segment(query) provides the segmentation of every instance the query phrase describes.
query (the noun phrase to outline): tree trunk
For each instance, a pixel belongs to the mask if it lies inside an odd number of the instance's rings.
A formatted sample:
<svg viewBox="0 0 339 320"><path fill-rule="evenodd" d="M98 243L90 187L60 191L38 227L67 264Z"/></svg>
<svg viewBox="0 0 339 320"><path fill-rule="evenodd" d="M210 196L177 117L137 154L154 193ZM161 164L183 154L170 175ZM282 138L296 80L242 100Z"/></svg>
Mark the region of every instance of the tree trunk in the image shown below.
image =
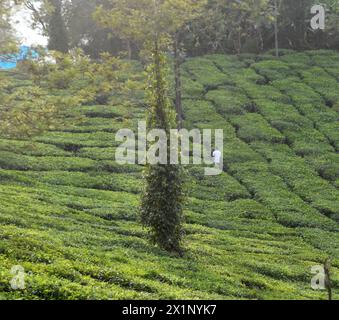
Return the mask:
<svg viewBox="0 0 339 320"><path fill-rule="evenodd" d="M331 268L331 260L329 259L327 259L324 264L325 278L325 283L326 289L328 293L328 300L332 301L332 291L331 274L330 270Z"/></svg>
<svg viewBox="0 0 339 320"><path fill-rule="evenodd" d="M181 71L181 58L179 46L178 35L175 36L174 47L174 58L175 86L175 104L177 116L177 122L178 130L182 128L183 117L182 100L182 92Z"/></svg>
<svg viewBox="0 0 339 320"><path fill-rule="evenodd" d="M275 0L275 21L274 25L275 33L275 51L276 57L279 57L279 47L278 30L278 5L277 1L279 0Z"/></svg>
<svg viewBox="0 0 339 320"><path fill-rule="evenodd" d="M128 57L128 60L131 60L132 58L132 49L131 42L130 40L126 40L126 44Z"/></svg>

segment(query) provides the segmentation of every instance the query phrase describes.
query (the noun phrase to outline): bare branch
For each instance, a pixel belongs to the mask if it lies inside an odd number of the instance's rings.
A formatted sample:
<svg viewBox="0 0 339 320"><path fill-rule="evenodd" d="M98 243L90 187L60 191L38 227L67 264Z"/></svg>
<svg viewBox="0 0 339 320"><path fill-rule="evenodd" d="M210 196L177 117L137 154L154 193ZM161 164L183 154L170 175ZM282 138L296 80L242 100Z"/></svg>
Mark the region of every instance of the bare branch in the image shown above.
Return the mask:
<svg viewBox="0 0 339 320"><path fill-rule="evenodd" d="M36 7L31 0L25 0L24 4L26 8L32 12L33 19L38 23L39 23L45 33L47 31L47 27L46 24L43 19L39 11Z"/></svg>

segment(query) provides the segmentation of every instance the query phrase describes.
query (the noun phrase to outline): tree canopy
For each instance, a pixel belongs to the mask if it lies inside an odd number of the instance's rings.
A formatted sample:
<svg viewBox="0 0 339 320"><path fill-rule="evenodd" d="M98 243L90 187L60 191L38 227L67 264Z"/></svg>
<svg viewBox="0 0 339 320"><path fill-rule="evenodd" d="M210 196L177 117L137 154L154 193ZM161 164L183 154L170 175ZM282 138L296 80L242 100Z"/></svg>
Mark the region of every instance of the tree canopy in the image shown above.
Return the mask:
<svg viewBox="0 0 339 320"><path fill-rule="evenodd" d="M339 49L338 39L339 29L338 25L339 5L337 0L325 0L320 3L326 8L326 30L314 30L310 27L311 13L311 7L320 2L313 0L192 0L187 1L179 0L160 1L157 14L154 14L154 0L142 0L138 1L124 0L22 0L32 14L34 27L39 27L49 39L50 47L62 51L74 48L81 48L93 57L98 58L101 52L107 51L115 55L122 51L128 52L128 57L137 57L143 43L152 32L152 26L157 25L159 33L171 35L184 27L181 40L185 49L189 55L196 55L212 53L260 53L275 47L275 29L279 30L279 42L281 47L295 50L325 48L334 49ZM278 3L278 13L277 26L275 26L275 3ZM198 13L203 8L203 14Z"/></svg>

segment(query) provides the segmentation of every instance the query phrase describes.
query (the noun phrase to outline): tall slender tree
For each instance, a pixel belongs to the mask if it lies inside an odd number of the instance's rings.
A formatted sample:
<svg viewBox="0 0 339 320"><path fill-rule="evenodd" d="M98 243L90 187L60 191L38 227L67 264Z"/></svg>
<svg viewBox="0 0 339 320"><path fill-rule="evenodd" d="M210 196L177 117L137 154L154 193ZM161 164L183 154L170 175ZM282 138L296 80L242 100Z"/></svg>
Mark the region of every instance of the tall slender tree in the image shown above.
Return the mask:
<svg viewBox="0 0 339 320"><path fill-rule="evenodd" d="M182 204L184 195L183 190L183 172L181 167L177 165L170 165L170 146L168 141L166 146L167 158L167 164L159 164L151 166L147 166L145 177L147 183L142 198L140 210L142 223L147 227L151 227L150 232L152 241L167 251L181 253L180 243L183 235L181 223L182 223ZM166 64L165 57L160 49L157 37L155 37L152 49L152 62L148 68L149 76L148 97L148 101L151 112L150 113L148 122L150 127L154 128L165 129L168 138L170 135L170 129L175 128L175 119L173 115L172 107L167 95L166 70Z"/></svg>
<svg viewBox="0 0 339 320"><path fill-rule="evenodd" d="M30 10L32 21L32 27L35 29L40 29L44 35L48 37L48 49L58 51L66 54L69 50L69 38L68 31L66 25L66 4L70 5L72 1L58 0L22 0L23 3L26 9Z"/></svg>
<svg viewBox="0 0 339 320"><path fill-rule="evenodd" d="M62 12L62 0L50 0L52 10L48 27L49 40L48 47L51 50L55 50L63 53L67 53L69 49L69 41L65 23L63 19Z"/></svg>
<svg viewBox="0 0 339 320"><path fill-rule="evenodd" d="M148 103L150 107L149 124L151 128L164 129L169 137L170 128L175 128L179 125L175 120L175 112L169 100L166 79L166 61L165 56L168 51L173 51L173 44L178 55L179 45L175 37L180 29L187 23L198 15L205 1L187 0L121 0L117 1L111 0L111 9L100 7L95 14L99 22L124 38L137 41L141 44L149 62L148 70L149 84ZM169 165L170 153L170 146L167 144L167 164L160 164L147 166L145 178L147 183L142 198L140 211L142 223L149 228L152 240L162 248L168 251L181 253L180 245L182 236L182 207L184 198L183 193L183 173L180 165ZM177 60L176 68L181 67ZM181 119L182 115L178 114L177 119ZM181 114L181 109L176 111Z"/></svg>
<svg viewBox="0 0 339 320"><path fill-rule="evenodd" d="M274 22L275 40L275 51L276 57L279 57L279 42L278 35L279 31L278 26L278 18L279 14L278 5L278 0L274 0Z"/></svg>

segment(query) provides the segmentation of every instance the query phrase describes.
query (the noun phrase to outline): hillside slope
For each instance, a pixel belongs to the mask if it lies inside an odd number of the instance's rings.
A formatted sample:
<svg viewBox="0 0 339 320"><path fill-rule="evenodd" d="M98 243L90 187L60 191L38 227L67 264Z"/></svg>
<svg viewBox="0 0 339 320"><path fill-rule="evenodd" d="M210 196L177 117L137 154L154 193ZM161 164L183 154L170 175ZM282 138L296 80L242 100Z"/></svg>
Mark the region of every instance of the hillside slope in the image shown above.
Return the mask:
<svg viewBox="0 0 339 320"><path fill-rule="evenodd" d="M299 53L287 52L277 61L270 55L256 57L251 55L233 56L212 55L188 60L183 67L185 126L189 128L223 128L225 137L225 173L216 177L204 177L202 168L190 167L189 200L185 207L186 223L185 258L176 258L147 243L146 234L137 221L138 194L143 186L141 166L119 166L113 161L116 148L115 132L121 128L136 128L137 120L145 118L143 108L115 106L85 106L80 110L86 117L83 123L67 131L50 132L31 141L0 140L0 299L16 298L53 299L326 299L326 293L311 290L311 266L322 264L327 257L332 257L334 298L339 299L339 127L338 123L339 101L339 54L327 51ZM13 276L10 271L14 265L22 265L26 272L26 290L12 291L9 284Z"/></svg>

